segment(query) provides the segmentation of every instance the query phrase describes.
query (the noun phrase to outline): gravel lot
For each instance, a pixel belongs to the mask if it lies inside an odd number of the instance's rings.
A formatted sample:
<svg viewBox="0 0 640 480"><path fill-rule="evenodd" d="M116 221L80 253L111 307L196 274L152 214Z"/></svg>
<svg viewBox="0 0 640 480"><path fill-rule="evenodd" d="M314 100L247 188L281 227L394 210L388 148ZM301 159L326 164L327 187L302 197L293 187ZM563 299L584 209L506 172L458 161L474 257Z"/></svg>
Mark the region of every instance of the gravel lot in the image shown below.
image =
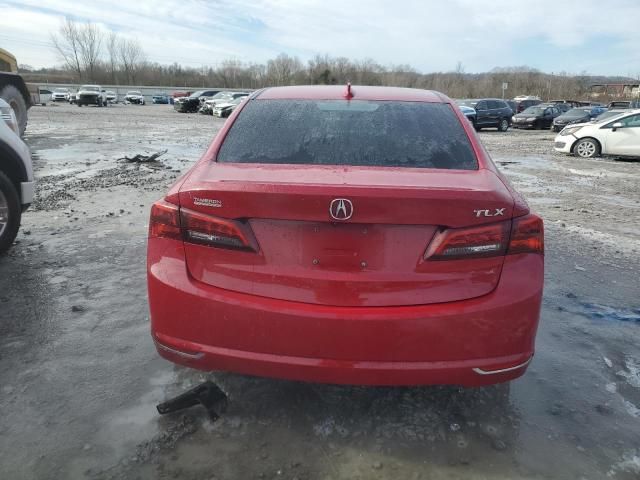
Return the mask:
<svg viewBox="0 0 640 480"><path fill-rule="evenodd" d="M157 357L149 333L145 278L145 250L149 205L200 156L224 121L203 115L174 113L170 106L114 106L102 109L57 105L32 108L26 139L33 152L38 186L36 204L25 214L17 245L0 260L0 479L28 479L348 479L640 479L640 162L609 159L582 160L553 153L553 133L532 131L482 132L480 136L489 152L547 224L546 288L536 356L526 376L510 385L479 389L444 388L361 388L318 385L197 372L175 366ZM202 407L159 418L154 405L209 377L229 393L230 405L219 421L211 423ZM156 163L129 163L122 157L168 150Z"/></svg>

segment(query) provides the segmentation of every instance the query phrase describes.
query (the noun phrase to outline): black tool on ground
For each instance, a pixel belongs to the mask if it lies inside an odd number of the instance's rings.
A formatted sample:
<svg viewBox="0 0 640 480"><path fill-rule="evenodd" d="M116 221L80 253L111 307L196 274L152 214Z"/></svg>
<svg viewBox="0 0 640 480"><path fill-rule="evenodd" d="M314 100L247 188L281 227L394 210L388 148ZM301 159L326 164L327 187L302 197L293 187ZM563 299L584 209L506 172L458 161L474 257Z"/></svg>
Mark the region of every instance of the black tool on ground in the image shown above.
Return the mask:
<svg viewBox="0 0 640 480"><path fill-rule="evenodd" d="M123 156L117 160L125 160L132 163L145 163L156 162L157 159L168 151L166 148L165 150L153 153L148 155L144 154L138 154L132 157Z"/></svg>
<svg viewBox="0 0 640 480"><path fill-rule="evenodd" d="M157 405L157 409L160 414L166 414L178 411L200 404L204 406L209 414L211 420L214 421L220 417L216 410L224 410L227 404L227 396L216 384L211 381L206 381L201 384L169 400Z"/></svg>

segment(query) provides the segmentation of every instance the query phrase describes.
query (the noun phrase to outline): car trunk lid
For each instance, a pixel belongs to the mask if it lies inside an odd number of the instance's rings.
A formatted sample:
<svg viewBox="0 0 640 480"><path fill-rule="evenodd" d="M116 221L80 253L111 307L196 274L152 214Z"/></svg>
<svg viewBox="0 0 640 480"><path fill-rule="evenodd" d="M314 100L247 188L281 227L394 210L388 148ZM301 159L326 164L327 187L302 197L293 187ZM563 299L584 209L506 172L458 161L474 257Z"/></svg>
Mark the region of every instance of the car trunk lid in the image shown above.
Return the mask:
<svg viewBox="0 0 640 480"><path fill-rule="evenodd" d="M504 256L440 261L425 261L424 254L435 235L444 229L468 227L512 218L513 199L503 183L489 170L441 170L435 169L300 165L223 164L212 162L198 166L180 192L181 209L217 218L235 220L253 237L254 251L220 248L186 241L185 248L188 272L196 280L219 288L272 298L313 304L352 307L402 306L446 302L478 297L493 291L499 279Z"/></svg>

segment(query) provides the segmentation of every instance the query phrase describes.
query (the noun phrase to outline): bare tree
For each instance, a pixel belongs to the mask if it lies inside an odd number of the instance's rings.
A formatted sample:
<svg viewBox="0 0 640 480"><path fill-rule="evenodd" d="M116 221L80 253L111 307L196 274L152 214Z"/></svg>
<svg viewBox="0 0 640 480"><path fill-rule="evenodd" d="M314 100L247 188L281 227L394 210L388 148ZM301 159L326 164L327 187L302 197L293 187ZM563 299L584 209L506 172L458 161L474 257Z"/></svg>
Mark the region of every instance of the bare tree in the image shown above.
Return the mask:
<svg viewBox="0 0 640 480"><path fill-rule="evenodd" d="M95 24L89 23L82 24L75 22L69 18L66 18L61 25L57 34L52 34L51 39L56 51L67 67L75 73L79 79L87 78L91 81L94 80L96 69L99 63L103 34L99 27Z"/></svg>
<svg viewBox="0 0 640 480"><path fill-rule="evenodd" d="M138 40L134 39L121 39L118 43L118 49L120 64L125 75L127 83L134 84L136 80L136 77L142 63L144 63L144 54L141 46Z"/></svg>
<svg viewBox="0 0 640 480"><path fill-rule="evenodd" d="M67 17L63 22L59 29L58 33L51 33L51 39L55 49L59 56L63 61L66 67L77 75L78 80L82 78L80 37L80 33L77 25L74 21Z"/></svg>
<svg viewBox="0 0 640 480"><path fill-rule="evenodd" d="M317 54L314 58L308 61L308 74L310 83L315 84L328 84L335 83L335 78L333 75L333 60L327 55L322 56Z"/></svg>
<svg viewBox="0 0 640 480"><path fill-rule="evenodd" d="M119 38L116 32L111 31L107 38L106 45L108 56L108 68L111 79L111 83L116 84L117 80L116 74L118 66L118 48Z"/></svg>
<svg viewBox="0 0 640 480"><path fill-rule="evenodd" d="M281 53L274 59L267 61L267 77L273 85L289 85L293 83L294 77L302 71L302 64L297 57L291 57L284 53Z"/></svg>
<svg viewBox="0 0 640 480"><path fill-rule="evenodd" d="M220 66L216 70L214 74L214 78L219 80L221 87L228 88L240 86L244 71L244 68L241 61L234 59L229 59L221 62Z"/></svg>
<svg viewBox="0 0 640 480"><path fill-rule="evenodd" d="M88 22L88 23L81 25L78 29L80 42L79 43L82 62L85 73L89 81L94 81L95 70L98 63L102 44L103 34L97 25Z"/></svg>

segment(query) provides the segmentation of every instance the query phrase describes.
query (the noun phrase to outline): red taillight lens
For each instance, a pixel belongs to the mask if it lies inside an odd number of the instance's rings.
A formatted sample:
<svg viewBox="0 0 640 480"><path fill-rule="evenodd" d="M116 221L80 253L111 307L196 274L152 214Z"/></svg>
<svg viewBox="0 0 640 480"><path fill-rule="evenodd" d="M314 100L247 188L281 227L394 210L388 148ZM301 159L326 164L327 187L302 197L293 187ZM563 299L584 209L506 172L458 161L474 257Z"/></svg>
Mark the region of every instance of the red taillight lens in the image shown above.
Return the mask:
<svg viewBox="0 0 640 480"><path fill-rule="evenodd" d="M508 254L527 253L544 253L544 231L542 219L536 215L530 214L513 220L511 232L511 236L508 250Z"/></svg>
<svg viewBox="0 0 640 480"><path fill-rule="evenodd" d="M149 237L157 237L170 238L187 242L216 247L252 251L258 251L257 243L248 225L238 221L219 218L179 207L165 200L159 200L152 205L149 227Z"/></svg>
<svg viewBox="0 0 640 480"><path fill-rule="evenodd" d="M179 207L164 200L161 200L154 203L151 208L149 227L149 237L161 237L170 238L178 240L182 239L180 227Z"/></svg>
<svg viewBox="0 0 640 480"><path fill-rule="evenodd" d="M509 230L509 221L493 224L467 228L447 229L437 232L424 255L424 260L438 260L478 258L500 256L506 254Z"/></svg>
<svg viewBox="0 0 640 480"><path fill-rule="evenodd" d="M193 243L215 247L233 249L253 251L257 251L257 244L251 232L250 227L242 222L215 217L183 208L180 212L181 214L181 223L183 231L183 238L185 242Z"/></svg>
<svg viewBox="0 0 640 480"><path fill-rule="evenodd" d="M530 253L544 254L544 239L543 222L540 217L531 214L508 221L475 227L455 229L445 229L437 232L424 255L425 260L466 259L499 256L507 254Z"/></svg>

